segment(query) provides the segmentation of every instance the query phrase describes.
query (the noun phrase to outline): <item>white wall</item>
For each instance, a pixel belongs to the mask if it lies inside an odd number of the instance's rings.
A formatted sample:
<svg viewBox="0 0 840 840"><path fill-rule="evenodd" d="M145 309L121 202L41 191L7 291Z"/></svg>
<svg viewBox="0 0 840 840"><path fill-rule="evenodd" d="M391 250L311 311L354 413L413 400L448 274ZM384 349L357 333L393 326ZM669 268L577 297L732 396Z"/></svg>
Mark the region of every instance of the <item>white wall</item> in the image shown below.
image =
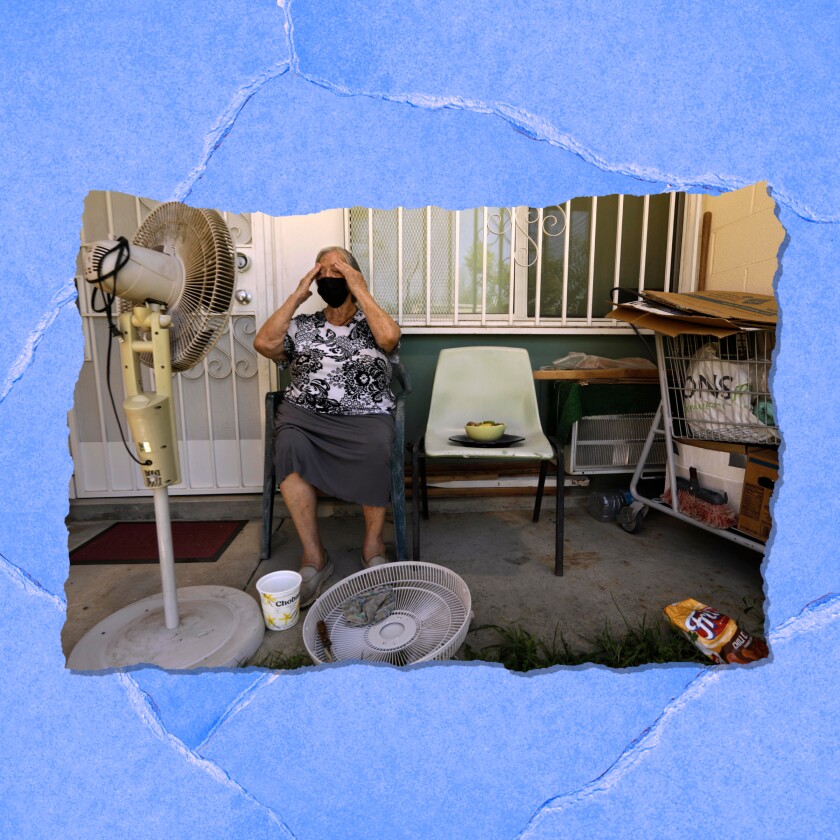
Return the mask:
<svg viewBox="0 0 840 840"><path fill-rule="evenodd" d="M309 215L272 218L275 254L274 293L273 307L277 309L297 285L302 277L314 266L317 253L324 247L335 245L344 246L345 238L343 210L337 209ZM313 289L313 295L299 311L308 313L322 309L326 305Z"/></svg>

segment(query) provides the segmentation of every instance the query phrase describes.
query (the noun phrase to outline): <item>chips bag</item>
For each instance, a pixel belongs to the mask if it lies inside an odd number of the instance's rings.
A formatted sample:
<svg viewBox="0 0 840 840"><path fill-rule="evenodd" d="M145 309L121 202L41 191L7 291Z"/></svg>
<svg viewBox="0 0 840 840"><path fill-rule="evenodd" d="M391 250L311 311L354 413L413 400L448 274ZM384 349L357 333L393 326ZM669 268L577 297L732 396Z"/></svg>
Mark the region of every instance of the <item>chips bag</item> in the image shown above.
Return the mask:
<svg viewBox="0 0 840 840"><path fill-rule="evenodd" d="M748 663L767 657L769 653L765 640L755 637L740 628L734 620L710 607L691 598L665 607L664 613L672 627L681 632L700 650L716 663Z"/></svg>

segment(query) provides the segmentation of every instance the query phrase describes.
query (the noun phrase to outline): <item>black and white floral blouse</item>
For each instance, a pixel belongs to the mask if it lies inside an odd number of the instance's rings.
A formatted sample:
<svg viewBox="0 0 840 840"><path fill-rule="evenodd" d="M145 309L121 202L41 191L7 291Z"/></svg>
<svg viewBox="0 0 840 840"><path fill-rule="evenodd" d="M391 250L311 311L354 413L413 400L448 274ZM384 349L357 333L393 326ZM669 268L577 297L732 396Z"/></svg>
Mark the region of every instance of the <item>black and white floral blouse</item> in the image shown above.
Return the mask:
<svg viewBox="0 0 840 840"><path fill-rule="evenodd" d="M377 345L364 315L360 309L345 326L335 326L328 323L323 312L295 316L292 320L284 342L285 361L279 365L290 369L291 383L283 397L291 404L320 413L339 415L361 415L393 412L395 401L390 385L393 362L398 361L397 349L388 355Z"/></svg>

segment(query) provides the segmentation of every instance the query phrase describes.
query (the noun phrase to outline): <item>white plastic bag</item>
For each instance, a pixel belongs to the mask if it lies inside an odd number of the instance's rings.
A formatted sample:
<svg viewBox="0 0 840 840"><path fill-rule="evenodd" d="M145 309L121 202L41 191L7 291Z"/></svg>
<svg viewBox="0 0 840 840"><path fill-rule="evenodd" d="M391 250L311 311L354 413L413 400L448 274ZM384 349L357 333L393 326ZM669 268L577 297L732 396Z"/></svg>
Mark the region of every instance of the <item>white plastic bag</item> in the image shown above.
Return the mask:
<svg viewBox="0 0 840 840"><path fill-rule="evenodd" d="M544 370L600 370L636 368L653 368L657 367L650 361L643 358L629 358L615 359L577 352L569 352L566 356L553 360L551 365L543 367Z"/></svg>
<svg viewBox="0 0 840 840"><path fill-rule="evenodd" d="M715 344L709 343L702 346L692 358L688 366L683 390L685 418L691 431L696 437L705 439L752 443L779 442L775 430L765 425L752 411L751 373L750 364L720 360Z"/></svg>

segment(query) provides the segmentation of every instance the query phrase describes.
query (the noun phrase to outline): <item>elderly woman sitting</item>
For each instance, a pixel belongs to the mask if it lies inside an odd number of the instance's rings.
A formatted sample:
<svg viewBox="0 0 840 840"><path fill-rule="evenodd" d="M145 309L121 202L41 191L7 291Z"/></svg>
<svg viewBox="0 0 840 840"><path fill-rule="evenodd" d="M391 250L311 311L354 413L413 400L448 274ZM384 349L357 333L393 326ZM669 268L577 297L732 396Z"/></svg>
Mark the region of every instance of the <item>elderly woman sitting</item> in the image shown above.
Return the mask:
<svg viewBox="0 0 840 840"><path fill-rule="evenodd" d="M331 496L362 505L366 527L360 562L367 568L387 562L383 537L386 507L390 497L390 462L394 431L394 396L390 388L391 364L395 361L401 328L374 300L351 252L339 247L328 247L318 253L315 265L302 279L293 293L259 330L253 343L256 351L290 370L291 382L276 413L274 449L277 481L302 545L301 571L301 608L315 601L335 569L319 537L316 510L316 488ZM312 282L328 306L315 314L293 314L312 294Z"/></svg>

